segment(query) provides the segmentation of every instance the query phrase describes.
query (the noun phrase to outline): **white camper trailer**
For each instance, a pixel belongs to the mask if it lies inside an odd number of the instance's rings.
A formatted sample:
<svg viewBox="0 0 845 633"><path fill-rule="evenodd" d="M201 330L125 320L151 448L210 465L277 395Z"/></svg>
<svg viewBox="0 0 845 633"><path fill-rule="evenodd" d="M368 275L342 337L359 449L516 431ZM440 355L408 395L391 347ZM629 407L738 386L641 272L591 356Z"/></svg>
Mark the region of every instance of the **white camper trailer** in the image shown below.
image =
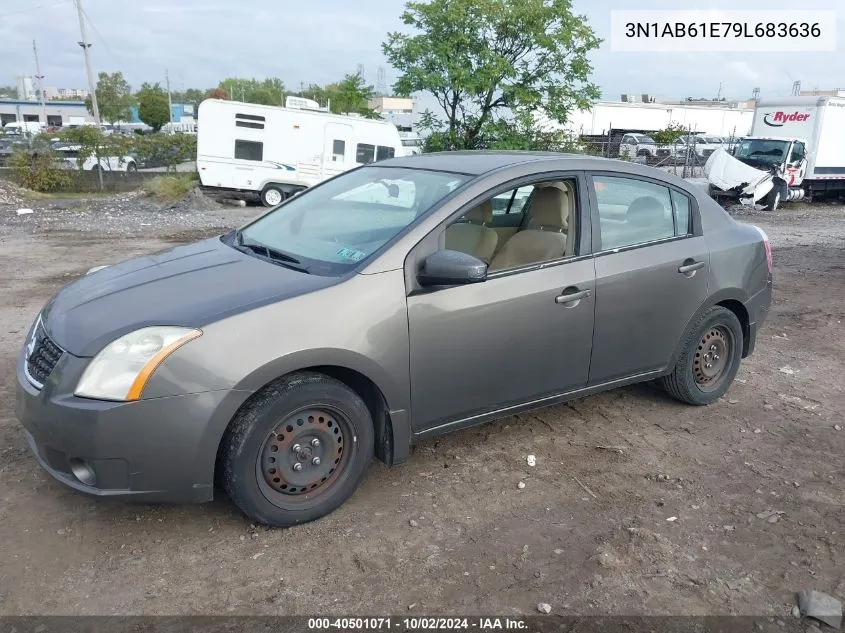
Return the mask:
<svg viewBox="0 0 845 633"><path fill-rule="evenodd" d="M357 166L405 154L397 129L389 122L348 115L335 115L315 108L318 104L301 99L287 98L286 108L212 99L204 101L199 105L197 166L202 186L258 194L265 206L275 206L290 195Z"/></svg>

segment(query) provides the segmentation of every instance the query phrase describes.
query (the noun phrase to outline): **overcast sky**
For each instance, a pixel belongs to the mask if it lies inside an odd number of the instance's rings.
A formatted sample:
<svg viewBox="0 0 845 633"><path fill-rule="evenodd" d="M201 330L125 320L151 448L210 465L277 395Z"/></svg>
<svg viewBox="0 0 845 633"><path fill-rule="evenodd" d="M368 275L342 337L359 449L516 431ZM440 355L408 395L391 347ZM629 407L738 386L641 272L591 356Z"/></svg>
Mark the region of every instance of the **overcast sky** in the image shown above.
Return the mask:
<svg viewBox="0 0 845 633"><path fill-rule="evenodd" d="M367 81L376 84L378 66L385 65L389 84L397 73L385 64L379 47L388 31L404 28L399 19L404 0L313 0L309 2L275 0L84 0L84 8L95 28L89 28L94 72L122 70L134 88L144 81L164 81L165 69L169 69L173 89L212 87L224 76L280 76L289 88L297 89L300 81L322 83L333 81L363 64ZM756 53L710 54L612 53L608 40L593 54L594 80L600 85L605 99L618 100L621 92L651 93L663 98L714 97L722 81L722 96L746 99L757 86L765 98L790 94L793 80L801 80L803 88L845 88L845 4L837 21L838 53ZM46 87L84 87L86 83L76 10L71 0L0 0L0 85L13 85L17 74L35 74L31 40L36 39ZM712 0L575 0L575 9L586 16L600 38L608 35L611 9L715 8L772 9L838 9L842 0L745 0L741 3Z"/></svg>

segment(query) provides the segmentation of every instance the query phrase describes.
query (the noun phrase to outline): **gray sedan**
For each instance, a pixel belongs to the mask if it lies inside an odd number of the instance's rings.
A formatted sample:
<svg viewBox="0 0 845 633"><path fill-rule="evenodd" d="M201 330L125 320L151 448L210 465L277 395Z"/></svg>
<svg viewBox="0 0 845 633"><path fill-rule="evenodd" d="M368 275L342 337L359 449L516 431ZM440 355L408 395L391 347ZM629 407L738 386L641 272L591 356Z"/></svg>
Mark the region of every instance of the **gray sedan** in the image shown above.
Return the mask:
<svg viewBox="0 0 845 633"><path fill-rule="evenodd" d="M62 288L35 319L17 363L17 412L37 461L56 479L86 494L151 501L207 501L221 487L252 520L283 527L315 519L335 510L354 493L374 455L391 466L405 461L416 440L636 382L658 380L672 397L695 406L712 403L728 391L742 360L750 354L772 298L772 263L768 240L759 228L735 222L703 191L663 171L616 160L540 153L443 153L386 160L342 174L288 200L237 231L98 269Z"/></svg>

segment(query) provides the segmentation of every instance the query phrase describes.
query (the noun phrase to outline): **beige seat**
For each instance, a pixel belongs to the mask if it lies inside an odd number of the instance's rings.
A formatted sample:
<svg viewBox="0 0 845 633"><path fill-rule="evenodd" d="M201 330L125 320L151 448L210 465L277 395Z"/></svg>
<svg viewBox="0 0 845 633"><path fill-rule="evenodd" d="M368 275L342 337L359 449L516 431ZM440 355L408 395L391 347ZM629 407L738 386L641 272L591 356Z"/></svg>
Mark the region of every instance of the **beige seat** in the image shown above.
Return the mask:
<svg viewBox="0 0 845 633"><path fill-rule="evenodd" d="M470 254L489 263L498 244L498 233L486 225L491 222L493 217L492 202L486 201L465 214L466 222L452 224L445 230L445 248Z"/></svg>
<svg viewBox="0 0 845 633"><path fill-rule="evenodd" d="M568 194L559 188L551 186L537 189L531 204L529 228L517 233L508 240L494 258L490 266L491 270L515 267L559 258L567 254L568 235L567 230L570 211L570 200Z"/></svg>

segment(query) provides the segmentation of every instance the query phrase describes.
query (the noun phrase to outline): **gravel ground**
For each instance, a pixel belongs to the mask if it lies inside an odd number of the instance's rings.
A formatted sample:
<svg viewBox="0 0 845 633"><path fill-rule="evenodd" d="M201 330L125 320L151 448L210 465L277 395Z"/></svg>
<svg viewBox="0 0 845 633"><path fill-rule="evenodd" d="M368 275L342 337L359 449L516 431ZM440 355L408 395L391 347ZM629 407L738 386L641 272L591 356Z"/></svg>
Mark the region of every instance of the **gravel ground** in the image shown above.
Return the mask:
<svg viewBox="0 0 845 633"><path fill-rule="evenodd" d="M419 444L406 465L391 470L375 462L358 493L341 509L323 520L291 529L267 530L250 525L224 497L204 506L142 506L94 501L64 488L36 467L14 416L15 361L30 322L52 292L89 268L223 231L262 211L218 206L195 198L199 210L163 209L139 195L27 201L34 213L18 217L18 193L0 188L0 548L0 614L410 614L535 613L537 603L549 603L552 614L745 614L789 618L796 590L811 588L845 599L845 447L843 379L845 296L845 207L784 206L776 215L761 213L741 218L762 226L773 240L776 276L774 305L753 357L744 361L734 386L723 400L705 409L681 406L650 385L639 385L514 417Z"/></svg>

